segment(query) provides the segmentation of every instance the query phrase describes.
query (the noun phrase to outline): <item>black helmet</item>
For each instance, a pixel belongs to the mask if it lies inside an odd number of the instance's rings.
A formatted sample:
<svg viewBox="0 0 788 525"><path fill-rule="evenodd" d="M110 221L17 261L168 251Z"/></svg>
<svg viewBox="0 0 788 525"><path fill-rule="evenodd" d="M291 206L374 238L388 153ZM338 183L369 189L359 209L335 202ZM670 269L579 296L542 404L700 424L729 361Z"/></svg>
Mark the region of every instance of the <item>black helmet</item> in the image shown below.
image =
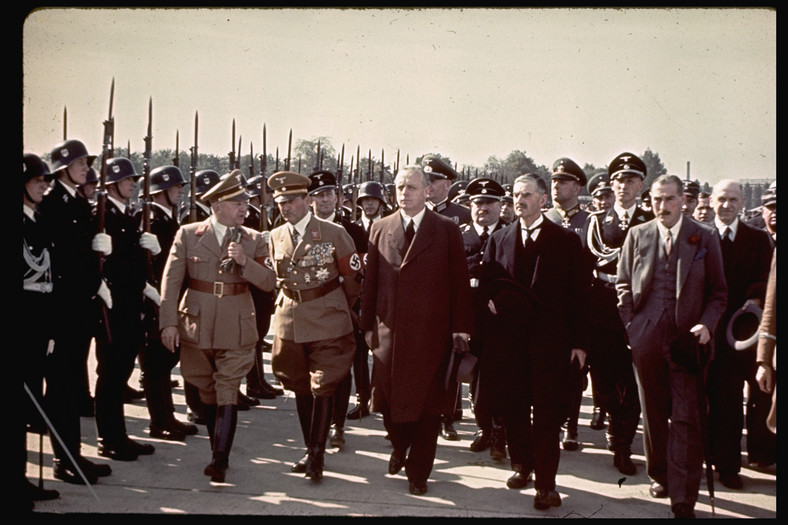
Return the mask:
<svg viewBox="0 0 788 525"><path fill-rule="evenodd" d="M152 194L166 190L173 186L187 184L182 173L178 167L171 165L167 165L165 166L157 167L150 172L150 191Z"/></svg>
<svg viewBox="0 0 788 525"><path fill-rule="evenodd" d="M220 176L216 171L208 169L206 170L201 170L195 174L196 181L195 186L196 184L195 196L201 196L217 183L219 182Z"/></svg>
<svg viewBox="0 0 788 525"><path fill-rule="evenodd" d="M89 155L85 145L81 141L72 139L63 142L54 147L51 153L52 167L52 171L57 171L68 166L72 162L80 158L86 157L89 166L92 165L97 156Z"/></svg>
<svg viewBox="0 0 788 525"><path fill-rule="evenodd" d="M131 177L137 179L141 176L136 173L135 167L130 160L124 157L114 157L106 160L106 184L116 183L126 178Z"/></svg>
<svg viewBox="0 0 788 525"><path fill-rule="evenodd" d="M92 167L90 167L87 172L85 184L94 183L98 183L99 181L99 177L97 171Z"/></svg>
<svg viewBox="0 0 788 525"><path fill-rule="evenodd" d="M359 186L359 190L357 198L359 200L365 197L373 197L378 199L385 204L386 202L384 185L376 181L366 181Z"/></svg>
<svg viewBox="0 0 788 525"><path fill-rule="evenodd" d="M258 174L250 178L246 182L246 192L252 197L260 195L261 191L260 185L263 178L262 175Z"/></svg>
<svg viewBox="0 0 788 525"><path fill-rule="evenodd" d="M53 177L53 176L47 163L37 155L30 153L23 154L23 184L25 184L33 178L43 175L46 181L50 181Z"/></svg>

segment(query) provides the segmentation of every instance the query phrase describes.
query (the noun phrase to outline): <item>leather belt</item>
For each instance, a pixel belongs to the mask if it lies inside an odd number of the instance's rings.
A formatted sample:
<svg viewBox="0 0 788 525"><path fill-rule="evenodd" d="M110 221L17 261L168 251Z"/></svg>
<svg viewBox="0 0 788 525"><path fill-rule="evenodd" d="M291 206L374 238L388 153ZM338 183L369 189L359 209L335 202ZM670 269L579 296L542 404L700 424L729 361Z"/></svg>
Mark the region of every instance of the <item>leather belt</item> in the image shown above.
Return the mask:
<svg viewBox="0 0 788 525"><path fill-rule="evenodd" d="M48 293L52 292L53 288L53 283L49 282L36 282L34 283L23 283L23 287L25 291L29 291L43 293Z"/></svg>
<svg viewBox="0 0 788 525"><path fill-rule="evenodd" d="M283 294L289 298L297 302L303 302L313 300L323 296L340 287L340 282L338 278L333 280L318 287L304 290L292 290L283 286L282 289Z"/></svg>
<svg viewBox="0 0 788 525"><path fill-rule="evenodd" d="M248 291L249 287L248 283L240 282L231 283L219 281L213 282L204 281L197 279L189 278L189 288L199 292L208 293L212 294L220 298L224 296L236 295L244 293Z"/></svg>

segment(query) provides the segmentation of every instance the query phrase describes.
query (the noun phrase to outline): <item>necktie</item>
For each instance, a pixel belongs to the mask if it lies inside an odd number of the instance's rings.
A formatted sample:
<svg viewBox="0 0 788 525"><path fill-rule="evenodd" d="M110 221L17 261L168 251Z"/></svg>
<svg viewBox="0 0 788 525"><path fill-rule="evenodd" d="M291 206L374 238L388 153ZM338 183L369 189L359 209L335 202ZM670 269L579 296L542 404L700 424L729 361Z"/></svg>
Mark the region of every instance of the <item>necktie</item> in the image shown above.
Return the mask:
<svg viewBox="0 0 788 525"><path fill-rule="evenodd" d="M488 226L484 226L482 234L481 233L480 237L482 244L485 244L487 240L489 237Z"/></svg>
<svg viewBox="0 0 788 525"><path fill-rule="evenodd" d="M415 227L412 218L409 222L405 231L405 237L407 246L408 245L410 245L415 235Z"/></svg>
<svg viewBox="0 0 788 525"><path fill-rule="evenodd" d="M722 241L731 241L731 231L730 227L726 227L722 235Z"/></svg>
<svg viewBox="0 0 788 525"><path fill-rule="evenodd" d="M522 229L525 233L523 237L523 242L524 246L527 246L532 243L536 241L535 240L531 238L532 232L533 233L541 227L541 223L540 225L533 228L522 228Z"/></svg>
<svg viewBox="0 0 788 525"><path fill-rule="evenodd" d="M295 247L296 246L299 244L300 240L300 235L298 231L294 227L292 231L292 236Z"/></svg>
<svg viewBox="0 0 788 525"><path fill-rule="evenodd" d="M668 233L666 238L665 239L665 251L667 256L670 256L672 250L673 244L672 234L670 230L668 230Z"/></svg>

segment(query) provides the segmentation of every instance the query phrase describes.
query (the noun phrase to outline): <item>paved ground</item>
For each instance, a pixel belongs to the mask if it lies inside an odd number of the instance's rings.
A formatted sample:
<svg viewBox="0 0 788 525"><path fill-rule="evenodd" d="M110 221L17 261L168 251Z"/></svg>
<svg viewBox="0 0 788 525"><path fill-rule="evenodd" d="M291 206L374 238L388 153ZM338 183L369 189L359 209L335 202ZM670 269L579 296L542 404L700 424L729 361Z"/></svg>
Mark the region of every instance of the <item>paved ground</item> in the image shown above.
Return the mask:
<svg viewBox="0 0 788 525"><path fill-rule="evenodd" d="M211 457L205 427L200 427L200 433L178 444L150 438L147 432L148 413L143 401L126 405L127 426L132 437L156 446L156 453L133 462L109 461L97 455L94 419L82 418L83 454L99 462L109 462L114 472L91 488L63 483L52 478L52 457L48 438L44 439L44 484L62 494L58 500L36 503L35 516L56 514L131 514L172 515L195 514L303 516L358 516L479 517L670 518L669 501L650 499L640 430L633 447L639 474L625 479L612 465L612 454L606 450L604 432L590 429L591 399L587 390L580 418L581 450L562 453L557 482L563 505L545 512L533 509L534 486L519 491L506 488L505 481L510 476L509 463L492 460L487 452L475 453L467 449L476 429L466 399L464 419L456 425L462 440L455 442L440 440L435 464L425 496L410 496L404 473L392 477L386 473L391 449L379 415L347 423L345 448L327 450L325 477L319 485L290 471L290 465L304 454L293 396L266 401L248 411L241 411L226 484L214 484L201 472ZM717 518L777 518L776 465L763 472L743 467L744 490L733 492L716 483L715 505ZM38 482L39 436L29 434L27 471L30 481ZM178 419L186 420L182 381L177 368L173 375L182 385L174 391ZM707 489L704 482L696 509L698 517L712 517ZM265 354L267 378L271 381L269 354ZM138 369L129 384L137 387Z"/></svg>

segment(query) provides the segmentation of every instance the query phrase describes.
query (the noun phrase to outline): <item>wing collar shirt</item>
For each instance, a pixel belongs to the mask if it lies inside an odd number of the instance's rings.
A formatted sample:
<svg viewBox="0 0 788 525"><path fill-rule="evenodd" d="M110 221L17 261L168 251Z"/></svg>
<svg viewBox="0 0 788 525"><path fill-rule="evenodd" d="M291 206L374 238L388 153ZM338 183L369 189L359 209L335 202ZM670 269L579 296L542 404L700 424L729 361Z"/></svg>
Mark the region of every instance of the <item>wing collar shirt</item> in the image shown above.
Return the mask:
<svg viewBox="0 0 788 525"><path fill-rule="evenodd" d="M526 228L525 223L520 219L520 225L523 232L523 240L525 243L525 239L526 229L530 232L530 238L533 242L537 239L539 234L541 230L541 226L544 220L544 215L540 214L536 220L531 224L531 226Z"/></svg>

